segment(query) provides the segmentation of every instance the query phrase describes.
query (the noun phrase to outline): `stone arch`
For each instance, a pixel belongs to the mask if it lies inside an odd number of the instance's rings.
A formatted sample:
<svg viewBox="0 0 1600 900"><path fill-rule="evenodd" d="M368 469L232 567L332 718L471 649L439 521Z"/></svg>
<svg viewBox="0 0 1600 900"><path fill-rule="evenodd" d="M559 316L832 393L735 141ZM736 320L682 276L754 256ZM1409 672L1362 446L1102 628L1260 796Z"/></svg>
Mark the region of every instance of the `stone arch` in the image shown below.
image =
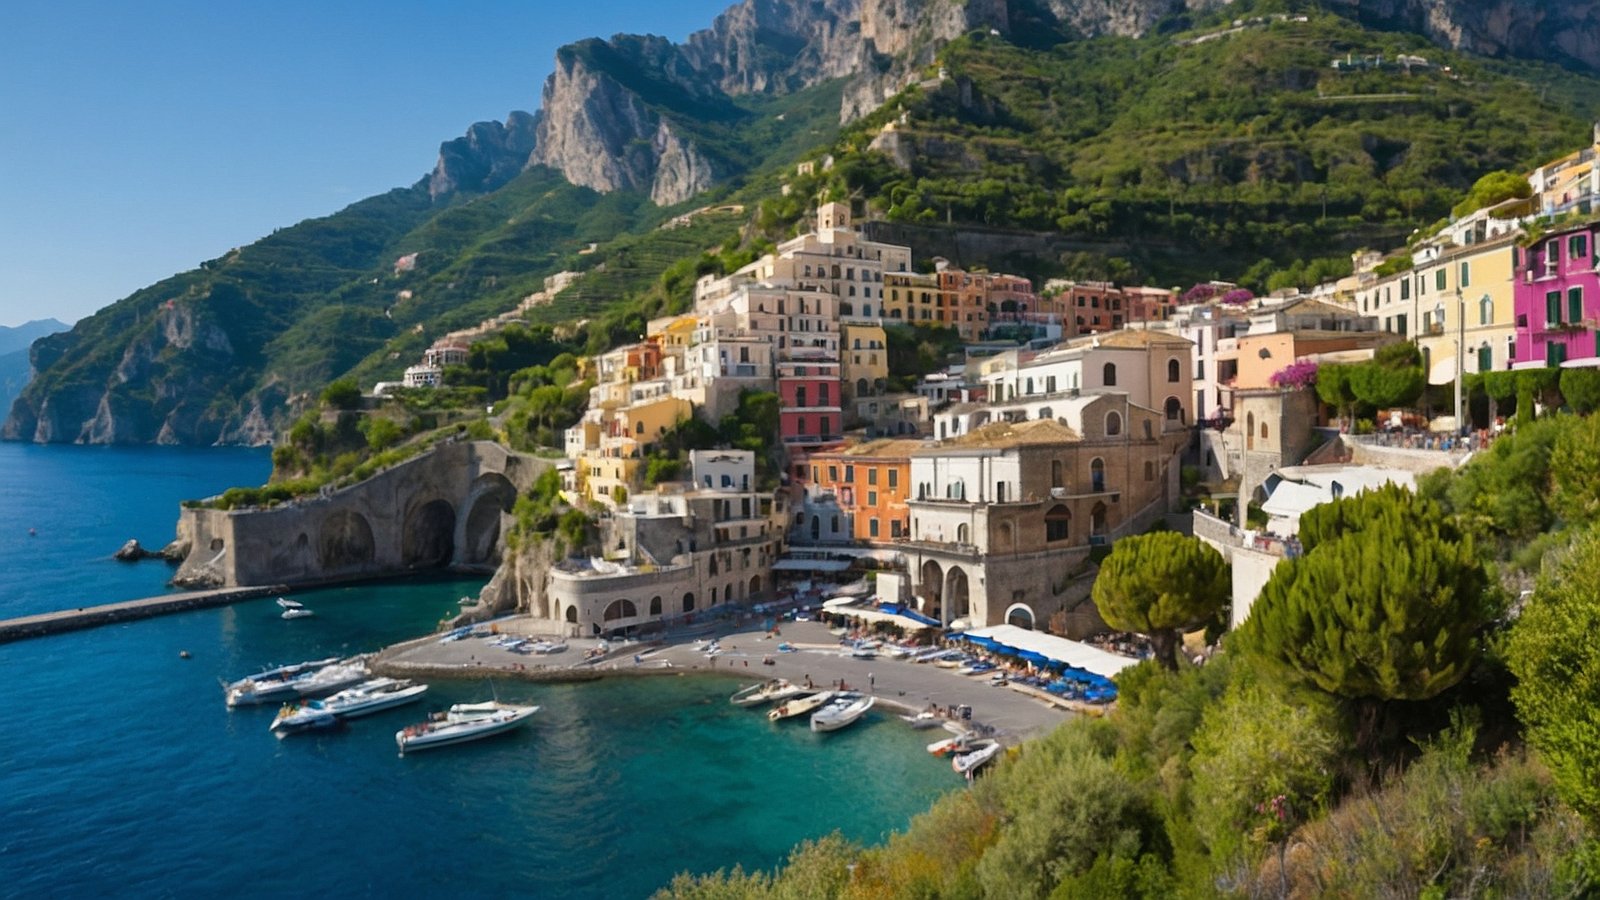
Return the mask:
<svg viewBox="0 0 1600 900"><path fill-rule="evenodd" d="M348 510L340 510L329 515L322 523L318 531L317 548L319 567L325 571L336 571L357 567L371 563L375 556L375 542L372 528L366 518L359 513Z"/></svg>
<svg viewBox="0 0 1600 900"><path fill-rule="evenodd" d="M475 482L465 505L468 510L463 533L462 562L472 564L493 562L497 558L502 514L511 512L517 495L517 489L505 475L491 472L480 476Z"/></svg>
<svg viewBox="0 0 1600 900"><path fill-rule="evenodd" d="M1177 421L1182 422L1184 418L1183 408L1180 400L1175 396L1170 396L1166 399L1164 409L1167 421Z"/></svg>
<svg viewBox="0 0 1600 900"><path fill-rule="evenodd" d="M636 606L632 601L625 598L620 598L609 603L602 616L603 621L609 622L629 618L634 618L638 615Z"/></svg>
<svg viewBox="0 0 1600 900"><path fill-rule="evenodd" d="M658 616L662 615L662 598L658 595L652 597L648 605L649 615Z"/></svg>
<svg viewBox="0 0 1600 900"><path fill-rule="evenodd" d="M1105 421L1105 434L1108 436L1117 436L1121 434L1122 428L1122 419L1121 414L1115 411L1110 411L1106 414Z"/></svg>
<svg viewBox="0 0 1600 900"><path fill-rule="evenodd" d="M948 612L948 621L970 616L971 611L969 579L966 572L959 566L952 566L946 574L945 596L947 600Z"/></svg>
<svg viewBox="0 0 1600 900"><path fill-rule="evenodd" d="M681 600L682 608L681 612L692 612L695 608L695 594L691 591L684 594Z"/></svg>
<svg viewBox="0 0 1600 900"><path fill-rule="evenodd" d="M567 607L565 614L565 622L572 624L577 624L578 618L578 611L576 605Z"/></svg>
<svg viewBox="0 0 1600 900"><path fill-rule="evenodd" d="M450 503L442 499L435 499L415 505L405 516L401 542L401 561L404 566L415 568L441 567L449 564L453 557L456 514Z"/></svg>
<svg viewBox="0 0 1600 900"><path fill-rule="evenodd" d="M929 559L923 562L920 568L919 591L923 601L923 613L936 617L940 611L944 585L944 570L936 560Z"/></svg>
<svg viewBox="0 0 1600 900"><path fill-rule="evenodd" d="M1035 615L1031 607L1023 603L1013 603L1005 612L1005 624L1011 625L1028 630L1034 630L1036 619Z"/></svg>
<svg viewBox="0 0 1600 900"><path fill-rule="evenodd" d="M1070 536L1071 512L1065 504L1055 504L1045 515L1045 538L1047 542L1056 542L1068 540Z"/></svg>
<svg viewBox="0 0 1600 900"><path fill-rule="evenodd" d="M752 599L759 597L762 589L762 580L760 575L752 575L748 583L749 597Z"/></svg>

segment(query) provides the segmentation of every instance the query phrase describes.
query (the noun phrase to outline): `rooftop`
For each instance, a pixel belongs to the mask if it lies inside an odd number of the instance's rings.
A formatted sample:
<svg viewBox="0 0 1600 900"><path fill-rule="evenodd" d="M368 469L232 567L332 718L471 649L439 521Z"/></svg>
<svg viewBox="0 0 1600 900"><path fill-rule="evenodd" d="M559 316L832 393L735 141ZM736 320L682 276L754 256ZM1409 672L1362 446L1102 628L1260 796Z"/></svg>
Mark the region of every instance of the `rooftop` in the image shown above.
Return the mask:
<svg viewBox="0 0 1600 900"><path fill-rule="evenodd" d="M1080 434L1054 419L1036 419L1022 422L993 422L946 442L943 447L967 449L1007 449L1021 446L1075 443L1081 440Z"/></svg>

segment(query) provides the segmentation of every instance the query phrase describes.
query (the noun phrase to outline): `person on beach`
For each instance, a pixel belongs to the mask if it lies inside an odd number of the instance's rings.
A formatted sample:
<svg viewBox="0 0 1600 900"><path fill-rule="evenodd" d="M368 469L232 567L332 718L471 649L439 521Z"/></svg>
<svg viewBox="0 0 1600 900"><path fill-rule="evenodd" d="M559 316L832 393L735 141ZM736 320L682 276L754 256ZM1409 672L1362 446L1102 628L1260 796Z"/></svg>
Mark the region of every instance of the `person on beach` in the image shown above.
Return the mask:
<svg viewBox="0 0 1600 900"><path fill-rule="evenodd" d="M869 691L875 691L875 674L869 672Z"/></svg>

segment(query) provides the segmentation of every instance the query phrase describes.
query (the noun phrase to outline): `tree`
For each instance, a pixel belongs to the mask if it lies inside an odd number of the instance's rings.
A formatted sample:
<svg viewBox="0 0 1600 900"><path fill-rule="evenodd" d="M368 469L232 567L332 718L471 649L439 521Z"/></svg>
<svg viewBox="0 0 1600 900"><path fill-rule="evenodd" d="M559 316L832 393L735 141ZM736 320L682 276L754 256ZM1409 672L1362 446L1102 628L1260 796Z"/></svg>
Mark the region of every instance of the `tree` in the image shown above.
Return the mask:
<svg viewBox="0 0 1600 900"><path fill-rule="evenodd" d="M1406 490L1334 502L1355 505L1355 514L1333 513L1338 525L1322 525L1305 556L1279 565L1264 587L1237 638L1248 652L1331 694L1357 701L1363 716L1358 726L1359 743L1368 744L1383 701L1428 699L1463 680L1478 657L1482 630L1493 616L1488 577L1469 537L1460 537L1431 503L1423 505Z"/></svg>
<svg viewBox="0 0 1600 900"><path fill-rule="evenodd" d="M1552 772L1558 794L1594 827L1600 827L1600 705L1594 701L1600 694L1600 644L1594 639L1600 632L1600 532L1591 529L1580 535L1554 570L1542 576L1528 604L1512 628L1506 650L1507 663L1519 682L1512 688L1512 698L1530 740Z"/></svg>
<svg viewBox="0 0 1600 900"><path fill-rule="evenodd" d="M1589 368L1575 368L1560 370L1559 391L1569 407L1580 415L1588 415L1600 408L1600 371Z"/></svg>
<svg viewBox="0 0 1600 900"><path fill-rule="evenodd" d="M323 391L321 395L321 400L324 405L338 410L352 410L358 408L361 402L361 393L358 383L352 378L341 378L330 383Z"/></svg>
<svg viewBox="0 0 1600 900"><path fill-rule="evenodd" d="M1413 405L1421 395L1426 383L1421 367L1384 365L1379 360L1350 366L1350 388L1360 402L1380 409Z"/></svg>
<svg viewBox="0 0 1600 900"><path fill-rule="evenodd" d="M1334 407L1341 417L1349 417L1357 398L1351 385L1350 366L1339 364L1323 364L1318 369L1314 385L1318 398L1326 405Z"/></svg>
<svg viewBox="0 0 1600 900"><path fill-rule="evenodd" d="M1590 523L1600 516L1600 417L1587 417L1567 424L1562 418L1549 421L1567 425L1559 430L1549 454L1550 507L1568 524Z"/></svg>
<svg viewBox="0 0 1600 900"><path fill-rule="evenodd" d="M1508 171L1495 171L1482 176L1469 191L1467 196L1451 210L1455 217L1459 218L1509 199L1531 197L1532 186L1524 175Z"/></svg>
<svg viewBox="0 0 1600 900"><path fill-rule="evenodd" d="M1218 552L1200 540L1173 532L1161 532L1119 539L1110 554L1102 564L1091 594L1102 617L1114 628L1148 634L1154 645L1157 659L1169 670L1176 670L1176 651L1180 629L1199 626L1223 608L1231 594L1231 569Z"/></svg>

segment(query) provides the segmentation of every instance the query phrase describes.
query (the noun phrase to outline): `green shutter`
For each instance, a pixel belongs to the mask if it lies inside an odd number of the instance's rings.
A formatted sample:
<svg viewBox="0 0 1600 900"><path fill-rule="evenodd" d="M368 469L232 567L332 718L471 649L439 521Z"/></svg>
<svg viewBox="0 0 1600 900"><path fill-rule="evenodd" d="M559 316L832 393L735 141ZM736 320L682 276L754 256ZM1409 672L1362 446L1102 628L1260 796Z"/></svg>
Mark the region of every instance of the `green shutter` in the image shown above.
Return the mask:
<svg viewBox="0 0 1600 900"><path fill-rule="evenodd" d="M1583 304L1583 290L1581 286L1576 286L1568 289L1567 297L1568 303L1568 321L1572 323L1579 323L1584 319Z"/></svg>
<svg viewBox="0 0 1600 900"><path fill-rule="evenodd" d="M1546 321L1547 325L1554 325L1561 323L1561 295L1559 291L1551 291L1546 293Z"/></svg>

